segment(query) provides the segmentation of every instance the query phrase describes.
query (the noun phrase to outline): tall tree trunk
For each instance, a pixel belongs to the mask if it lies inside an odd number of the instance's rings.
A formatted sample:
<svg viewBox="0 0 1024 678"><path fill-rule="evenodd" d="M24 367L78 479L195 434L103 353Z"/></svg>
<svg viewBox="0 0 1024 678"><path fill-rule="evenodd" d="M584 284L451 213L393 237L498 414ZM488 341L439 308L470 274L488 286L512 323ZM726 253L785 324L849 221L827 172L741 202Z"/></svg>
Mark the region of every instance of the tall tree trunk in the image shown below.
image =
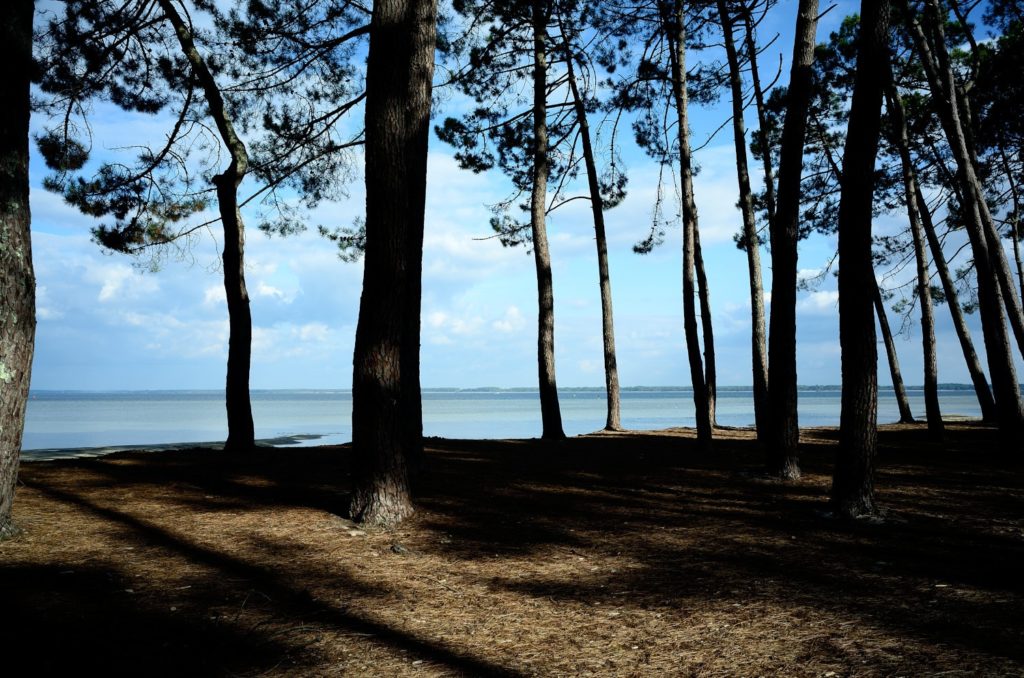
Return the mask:
<svg viewBox="0 0 1024 678"><path fill-rule="evenodd" d="M29 191L29 153L30 79L32 71L32 50L33 0L12 0L0 19L0 91L4 91L7 103L0 107L0 298L3 302L0 318L0 540L17 532L10 520L17 479L26 405L29 391L35 332L35 281L31 249Z"/></svg>
<svg viewBox="0 0 1024 678"><path fill-rule="evenodd" d="M349 514L359 522L393 526L414 511L409 488L409 456L416 452L408 418L417 419L420 407L417 388L409 387L408 380L417 378L418 359L414 363L412 345L418 350L418 317L415 323L402 316L418 309L419 275L425 201L428 139L435 41L436 3L407 0L376 0L373 9L366 81L366 240L363 287L355 342L353 384L353 488Z"/></svg>
<svg viewBox="0 0 1024 678"><path fill-rule="evenodd" d="M913 423L914 421L900 367L895 343L888 320L881 291L872 272L872 280L874 284L874 307L886 351L892 383L900 417L900 423Z"/></svg>
<svg viewBox="0 0 1024 678"><path fill-rule="evenodd" d="M863 0L861 8L857 64L843 160L843 179L838 220L840 341L842 356L842 403L839 446L831 493L834 511L845 518L875 513L874 471L877 442L877 359L873 305L877 290L872 263L871 225L876 155L879 141L883 85L888 76L889 31L888 26L889 4L887 0Z"/></svg>
<svg viewBox="0 0 1024 678"><path fill-rule="evenodd" d="M717 425L716 413L717 397L717 377L716 360L712 316L710 305L710 292L706 275L700 240L699 229L695 221L694 236L694 258L697 286L698 301L700 309L701 331L703 343L705 386L707 400L708 416L712 427Z"/></svg>
<svg viewBox="0 0 1024 678"><path fill-rule="evenodd" d="M917 292L921 310L922 344L924 363L924 395L929 435L937 441L945 435L938 395L937 355L934 325L934 313L930 285L928 257L925 247L925 239L920 207L916 193L917 179L909 148L909 136L903 103L890 78L885 89L889 112L893 120L895 143L900 156L905 199L913 240L917 272Z"/></svg>
<svg viewBox="0 0 1024 678"><path fill-rule="evenodd" d="M749 6L743 8L745 28L744 42L746 47L759 124L759 133L764 134L767 129L767 115L763 89L760 80L757 59L757 48L754 33L754 28ZM775 181L771 155L765 147L762 153L762 162L764 174L765 192L765 205L769 230L776 217L776 204Z"/></svg>
<svg viewBox="0 0 1024 678"><path fill-rule="evenodd" d="M753 392L755 423L759 441L764 442L766 438L768 399L767 349L766 345L764 296L758 237L747 160L746 135L744 121L744 99L739 60L733 40L733 23L726 0L717 0L729 70L733 118L733 130L739 194L739 204L743 226L743 236L747 256L749 287L751 306L751 337ZM770 172L770 159L765 173ZM756 58L752 52L751 63Z"/></svg>
<svg viewBox="0 0 1024 678"><path fill-rule="evenodd" d="M176 33L177 39L193 73L203 90L214 122L231 159L229 166L214 179L225 240L223 254L224 282L229 319L229 344L226 381L226 403L228 434L225 449L239 451L251 449L254 444L254 429L249 390L251 355L252 323L244 271L244 226L238 206L238 188L248 171L248 157L245 145L238 136L220 90L194 42L191 28L184 20L171 0L159 0L160 6Z"/></svg>
<svg viewBox="0 0 1024 678"><path fill-rule="evenodd" d="M969 148L957 101L955 82L946 58L943 62L935 56L945 55L945 45L940 42L933 48L916 18L911 14L906 14L907 24L926 74L949 145L957 164L956 176L967 215L966 228L970 241L977 275L979 307L999 426L1005 437L1015 438L1024 427L1024 413L1004 315L1003 285L998 272L1000 259L1005 265L1001 244L993 248L983 217L987 210ZM942 39L937 12L934 6L927 4L925 15L935 36Z"/></svg>
<svg viewBox="0 0 1024 678"><path fill-rule="evenodd" d="M794 479L800 476L798 453L799 435L797 405L796 321L797 251L804 141L806 136L808 114L812 93L812 69L818 12L818 0L799 0L792 66L781 142L776 217L771 226L772 280L769 339L769 373L770 433L766 450L768 473L783 479Z"/></svg>
<svg viewBox="0 0 1024 678"><path fill-rule="evenodd" d="M533 128L534 134L533 163L533 182L531 198L531 229L538 288L538 355L539 389L542 419L542 439L561 439L565 437L562 425L556 383L554 341L554 309L552 271L546 231L546 191L549 172L547 121L547 62L546 45L547 41L548 3L538 0L534 0L532 7L534 58L533 83Z"/></svg>
<svg viewBox="0 0 1024 678"><path fill-rule="evenodd" d="M603 202L600 190L598 173L590 135L587 112L578 88L571 47L566 34L562 29L562 38L566 53L567 76L574 103L587 172L588 186L594 224L597 253L602 314L602 332L606 387L607 411L605 430L614 431L621 430L620 393L615 346L613 309Z"/></svg>
<svg viewBox="0 0 1024 678"><path fill-rule="evenodd" d="M667 34L670 55L673 98L676 107L683 220L683 298L684 328L694 401L698 442L707 448L712 444L713 427L698 334L695 303L695 283L694 278L697 223L697 214L692 181L692 156L689 141L688 106L685 59L685 29L681 2L676 2L671 10L662 5L662 21Z"/></svg>
<svg viewBox="0 0 1024 678"><path fill-rule="evenodd" d="M960 303L956 286L947 264L926 202L919 184L914 180L914 194L921 219L921 224L937 271L939 275L947 305L977 397L983 420L987 422L997 422L998 418L994 399L978 356Z"/></svg>

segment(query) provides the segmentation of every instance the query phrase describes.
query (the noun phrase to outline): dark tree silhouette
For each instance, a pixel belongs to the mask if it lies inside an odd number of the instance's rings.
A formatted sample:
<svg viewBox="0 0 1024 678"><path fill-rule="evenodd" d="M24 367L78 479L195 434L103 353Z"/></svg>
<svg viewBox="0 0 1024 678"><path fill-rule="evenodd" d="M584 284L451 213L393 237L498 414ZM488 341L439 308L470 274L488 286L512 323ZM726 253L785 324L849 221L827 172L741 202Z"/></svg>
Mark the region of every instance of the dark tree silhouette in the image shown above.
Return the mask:
<svg viewBox="0 0 1024 678"><path fill-rule="evenodd" d="M842 170L843 182L839 211L839 266L840 343L842 351L842 405L839 447L832 488L833 506L838 515L851 518L874 513L874 467L877 443L877 359L874 314L875 294L871 230L875 177L875 164L880 135L883 87L889 76L889 3L883 0L862 2L857 63Z"/></svg>

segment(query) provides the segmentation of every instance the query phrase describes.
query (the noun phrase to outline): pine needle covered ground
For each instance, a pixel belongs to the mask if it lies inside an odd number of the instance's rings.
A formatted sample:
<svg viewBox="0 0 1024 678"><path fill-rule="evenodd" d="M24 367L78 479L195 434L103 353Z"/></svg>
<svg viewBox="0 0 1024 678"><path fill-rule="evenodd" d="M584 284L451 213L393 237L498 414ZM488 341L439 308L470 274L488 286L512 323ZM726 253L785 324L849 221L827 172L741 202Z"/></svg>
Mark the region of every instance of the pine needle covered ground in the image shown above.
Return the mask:
<svg viewBox="0 0 1024 678"><path fill-rule="evenodd" d="M839 524L825 513L835 429L804 431L804 479L786 486L754 475L759 457L750 431L719 431L714 452L699 453L690 430L584 436L556 444L527 441L428 440L428 470L417 490L419 513L394 532L364 531L340 517L347 487L347 448L265 449L241 458L210 450L118 454L101 458L24 464L14 513L23 535L0 544L0 593L8 624L4 675L672 675L723 676L1024 675L1024 469L1018 451L1001 448L993 431L976 423L951 424L946 444L927 443L923 426L882 427L878 487L885 520Z"/></svg>

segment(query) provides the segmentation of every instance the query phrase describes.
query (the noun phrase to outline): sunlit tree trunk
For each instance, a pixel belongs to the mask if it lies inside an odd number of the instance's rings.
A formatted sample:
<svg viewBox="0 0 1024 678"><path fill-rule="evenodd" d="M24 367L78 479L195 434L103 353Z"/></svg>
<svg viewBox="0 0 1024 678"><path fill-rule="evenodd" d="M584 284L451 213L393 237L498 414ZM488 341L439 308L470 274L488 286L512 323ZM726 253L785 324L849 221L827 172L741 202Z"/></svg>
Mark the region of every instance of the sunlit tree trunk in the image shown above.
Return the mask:
<svg viewBox="0 0 1024 678"><path fill-rule="evenodd" d="M739 60L733 39L733 22L726 0L717 0L728 64L732 104L733 135L735 148L740 211L743 225L743 239L747 256L749 289L751 304L751 337L753 394L755 422L759 440L763 443L766 435L768 401L767 378L767 352L765 332L765 313L763 287L758 238L747 159L746 134L743 113L744 98ZM770 172L770 161L765 174Z"/></svg>
<svg viewBox="0 0 1024 678"><path fill-rule="evenodd" d="M35 332L35 281L31 248L29 195L29 153L30 79L32 72L32 28L34 4L32 0L13 0L6 5L0 20L0 88L6 100L0 110L0 298L3 302L0 308L0 539L10 536L16 531L11 521L11 514L17 480L26 406L29 391Z"/></svg>
<svg viewBox="0 0 1024 678"><path fill-rule="evenodd" d="M921 215L921 207L918 202L916 192L917 179L915 170L909 150L909 137L902 99L891 82L887 86L886 97L889 112L893 120L895 143L900 156L905 198L914 246L917 277L917 291L921 312L922 347L924 362L924 396L929 434L934 439L940 439L945 435L938 395L937 355L934 325L934 315L929 274L928 256L925 247L925 238Z"/></svg>
<svg viewBox="0 0 1024 678"><path fill-rule="evenodd" d="M712 427L717 425L716 413L717 399L717 373L715 347L712 314L710 306L710 291L704 265L704 260L700 240L699 226L695 222L694 235L694 259L701 324L701 334L703 342L705 385L708 413L708 417Z"/></svg>
<svg viewBox="0 0 1024 678"><path fill-rule="evenodd" d="M410 279L418 276L421 266L428 140L435 39L436 5L433 1L377 0L373 6L366 78L366 241L363 284L354 356L353 391L353 488L349 512L355 520L376 525L394 525L414 511L409 486L409 462L420 442L411 440L409 417L419 417L418 389L407 385L409 379L417 378L418 361L411 360L413 341L418 345L418 317L414 324L404 315L419 308L420 281Z"/></svg>
<svg viewBox="0 0 1024 678"><path fill-rule="evenodd" d="M578 87L570 46L564 32L562 36L566 49L566 64L568 81L573 98L587 173L588 187L594 224L597 253L602 314L602 340L605 371L607 410L605 430L621 430L620 393L615 346L613 309L603 202L600 190L598 173L590 133L587 112Z"/></svg>
<svg viewBox="0 0 1024 678"><path fill-rule="evenodd" d="M767 129L767 117L764 93L760 79L757 57L757 48L754 35L754 28L750 14L749 8L744 8L744 42L748 57L748 64L758 117L759 131L763 134ZM765 193L765 207L769 225L773 223L776 217L776 204L775 177L771 154L766 147L762 153L762 164L764 173Z"/></svg>
<svg viewBox="0 0 1024 678"><path fill-rule="evenodd" d="M842 167L843 179L838 220L840 341L842 356L842 403L839 444L831 494L834 511L845 518L875 513L874 472L877 443L877 357L873 307L877 290L873 271L871 226L876 156L879 142L883 85L889 75L889 33L888 26L889 4L886 0L863 0L861 10L857 64Z"/></svg>
<svg viewBox="0 0 1024 678"><path fill-rule="evenodd" d="M683 219L683 299L684 327L695 408L698 441L706 447L712 444L713 429L697 327L694 273L697 223L697 214L692 181L692 160L689 139L688 110L685 58L685 31L681 3L675 3L675 7L670 10L662 4L662 19L668 38L671 64L672 92L676 110Z"/></svg>
<svg viewBox="0 0 1024 678"><path fill-rule="evenodd" d="M532 4L534 58L533 81L533 125L534 137L533 160L533 182L530 207L532 240L538 287L538 355L539 389L542 419L542 437L546 439L560 439L564 437L557 391L554 348L554 308L552 270L546 230L546 193L549 171L547 117L547 3L535 0Z"/></svg>

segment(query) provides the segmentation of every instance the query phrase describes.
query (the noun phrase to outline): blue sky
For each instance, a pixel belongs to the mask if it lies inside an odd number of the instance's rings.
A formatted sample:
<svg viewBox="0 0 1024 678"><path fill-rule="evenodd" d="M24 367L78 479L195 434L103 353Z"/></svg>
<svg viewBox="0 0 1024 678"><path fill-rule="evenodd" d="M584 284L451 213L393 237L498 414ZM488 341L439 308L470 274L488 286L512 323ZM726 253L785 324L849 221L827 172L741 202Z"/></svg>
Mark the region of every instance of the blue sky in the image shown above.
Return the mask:
<svg viewBox="0 0 1024 678"><path fill-rule="evenodd" d="M37 389L221 389L227 348L227 321L219 263L220 242L216 229L195 241L184 260L169 258L156 273L140 271L127 256L104 254L89 238L92 221L40 187L46 168L33 156L33 245L38 287L38 329L32 386ZM507 197L510 185L499 172L477 175L457 169L450 147L431 139L424 261L422 382L425 387L533 386L536 382L536 289L532 257L522 248L506 249L489 236L487 205ZM332 245L312 231L290 238L268 238L251 227L247 245L247 271L254 325L252 384L254 388L349 388L361 278L361 265L340 262ZM656 191L657 169L628 142L624 151L630 177L627 201L606 214L621 383L625 385L688 385L681 315L681 243L678 229L670 231L663 246L645 257L632 253L632 245L646 234ZM728 128L697 155L696 197L711 292L720 385L750 384L749 307L745 255L734 246L731 235L740 227L732 141ZM557 377L561 386L600 386L603 382L596 258L588 204L576 202L554 213L549 223L555 289ZM800 293L798 305L799 382L806 384L838 384L840 360L835 282L830 276L817 291ZM96 148L109 149L159 137L162 121L97 106L93 122ZM940 382L970 382L946 310L939 307ZM784 0L762 28L763 39L778 31L781 37L762 58L766 69L782 55L788 65L796 1ZM358 179L348 200L319 207L314 223L345 226L362 213L364 194ZM907 383L922 383L919 328L915 322L898 342ZM828 261L835 246L832 238L817 237L802 244L800 268L810 276ZM698 145L727 117L728 99L694 112L693 137ZM817 37L822 41L855 3L845 2L824 17ZM899 228L900 216L879 219L876 233ZM879 382L890 383L884 355L880 353ZM976 318L971 318L978 350L984 349ZM771 288L767 253L763 251L766 289Z"/></svg>

